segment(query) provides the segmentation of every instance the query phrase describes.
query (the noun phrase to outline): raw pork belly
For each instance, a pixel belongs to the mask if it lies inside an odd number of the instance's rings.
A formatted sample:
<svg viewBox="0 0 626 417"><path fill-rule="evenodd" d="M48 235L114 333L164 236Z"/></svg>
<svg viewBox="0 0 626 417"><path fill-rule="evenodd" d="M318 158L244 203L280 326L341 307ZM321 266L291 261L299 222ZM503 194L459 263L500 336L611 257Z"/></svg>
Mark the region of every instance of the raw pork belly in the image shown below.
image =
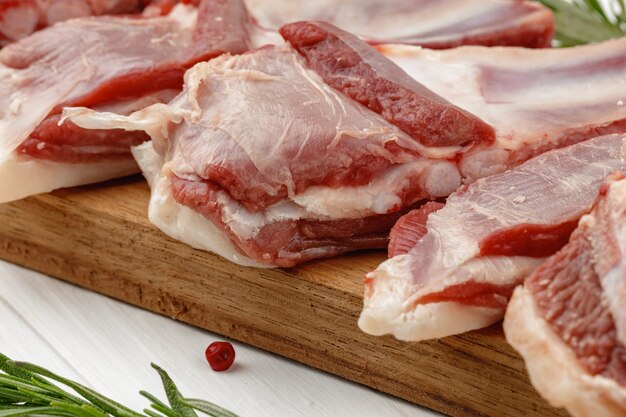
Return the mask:
<svg viewBox="0 0 626 417"><path fill-rule="evenodd" d="M38 29L73 18L96 15L111 14L134 13L141 11L143 4L142 0L0 0L0 46L26 37Z"/></svg>
<svg viewBox="0 0 626 417"><path fill-rule="evenodd" d="M429 48L442 49L471 44L488 46L499 45L533 47L549 47L554 29L552 12L537 2L501 0L319 0L246 0L249 9L262 27L277 29L286 23L305 20L327 21L347 31L357 34L372 43L388 42L421 45Z"/></svg>
<svg viewBox="0 0 626 417"><path fill-rule="evenodd" d="M486 326L502 318L513 289L545 259L563 246L582 215L589 211L605 177L615 170L624 169L624 148L626 141L622 135L610 135L593 139L558 150L545 153L509 171L482 179L452 194L444 207L429 205L402 218L392 232L392 244L389 249L391 258L367 276L364 306L359 322L360 327L369 334L379 335L390 333L399 339L415 341L442 337Z"/></svg>
<svg viewBox="0 0 626 417"><path fill-rule="evenodd" d="M127 114L157 102L167 102L181 91L185 71L194 64L228 51L238 53L247 49L247 15L242 2L236 1L207 1L199 8L180 5L168 16L149 19L134 19L107 17L76 19L53 26L0 50L0 136L2 145L0 155L0 201L4 202L57 188L89 183L132 173L138 170L129 148L149 139L143 132L128 133L121 130L86 131L70 123L58 125L62 108L67 105L88 105L104 111Z"/></svg>
<svg viewBox="0 0 626 417"><path fill-rule="evenodd" d="M607 417L622 417L626 414L626 304L626 182L620 172L602 187L601 194L592 212L583 218L566 246L542 265L515 291L506 314L504 325L507 340L523 355L532 382L542 396L554 406L566 408L574 417L600 416Z"/></svg>
<svg viewBox="0 0 626 417"><path fill-rule="evenodd" d="M496 49L489 60L490 48L468 48L446 60L447 52L422 52L420 48L394 46L386 49L407 51L400 63L420 64L431 71L412 79L358 38L324 23L302 22L285 26L281 31L303 57L287 46L262 48L238 57L224 57L196 67L187 74L187 92L166 109L158 106L125 119L77 109L68 112L74 122L89 128L120 128L149 131L160 154L166 156L164 173L167 186L159 187L160 196L153 196L153 202L177 202L218 225L246 256L266 265L291 266L304 261L356 249L382 246L386 240L389 225L403 212L423 200L448 196L463 183L518 165L533 155L596 135L600 132L625 131L626 109L616 104L621 92L616 69L610 65L603 77L616 81L610 89L600 82L598 92L587 92L586 99L602 106L603 113L592 107L569 118L558 105L542 119L529 100L522 100L520 91L513 89L509 96L520 104L488 102L475 78L482 74L467 56L471 53L493 65L485 67L498 74L509 74L507 66L493 64L500 58L520 57L510 65L522 65L529 59L531 68L544 58L578 60L578 54L563 50L534 57L524 49ZM151 217L170 235L233 259L234 255L210 247L211 237L200 238L200 228L187 227L189 234L171 231L184 221L175 219L171 214ZM592 59L621 52L624 41L577 49ZM178 124L166 138L160 138L161 130L171 122ZM496 130L474 115L479 111L489 117ZM442 84L442 74L449 73L454 84ZM497 116L506 117L516 125L498 123ZM442 58L436 75L434 59ZM428 85L436 86L442 94L433 93ZM527 117L516 119L517 110ZM561 94L562 83L553 89ZM173 189L173 198L163 196ZM140 122L144 116L153 121ZM586 85L581 78L571 78Z"/></svg>
<svg viewBox="0 0 626 417"><path fill-rule="evenodd" d="M259 264L271 266L290 266L315 258L336 255L345 251L386 245L388 230L406 209L425 197L447 195L461 184L452 163L420 156L429 150L379 115L329 87L292 48L286 46L267 47L238 56L224 56L196 66L187 73L185 92L167 106L154 106L127 117L102 114L82 109L65 109L71 120L83 127L100 128L114 127L150 131L156 149L165 159L156 170L151 148L142 148L136 153L138 161L154 185L149 218L167 233L197 247L207 249L240 263L252 263L235 252L215 246L215 233L203 234L208 225L225 233L241 252ZM475 125L475 118L456 109ZM443 183L437 179L442 172L447 177Z"/></svg>
<svg viewBox="0 0 626 417"><path fill-rule="evenodd" d="M381 45L378 49L416 80L435 93L486 122L496 130L496 141L478 143L470 149L457 155L458 168L466 184L478 179L516 166L528 159L543 152L606 134L626 132L626 85L623 80L626 69L626 37L598 44L572 48L542 49L464 47L443 51L433 51L404 45Z"/></svg>

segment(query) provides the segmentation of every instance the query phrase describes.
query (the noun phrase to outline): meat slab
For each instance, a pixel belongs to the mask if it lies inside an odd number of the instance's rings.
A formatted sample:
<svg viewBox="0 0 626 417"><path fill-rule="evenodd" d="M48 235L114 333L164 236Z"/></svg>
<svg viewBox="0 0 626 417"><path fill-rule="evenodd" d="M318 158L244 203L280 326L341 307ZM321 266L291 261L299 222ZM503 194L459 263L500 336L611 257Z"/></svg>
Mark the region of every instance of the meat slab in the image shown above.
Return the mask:
<svg viewBox="0 0 626 417"><path fill-rule="evenodd" d="M523 356L532 382L542 396L554 406L566 408L574 417L598 416L617 417L626 415L626 317L624 308L626 300L626 181L620 172L604 184L593 211L582 218L567 245L538 268L524 283L523 287L516 289L507 311L504 326L507 339Z"/></svg>
<svg viewBox="0 0 626 417"><path fill-rule="evenodd" d="M573 69L568 106L577 101L586 110L565 116L565 105L549 106L525 96L522 87L501 91L483 75L507 76L513 68L529 72L530 92L541 98L531 79L540 62L546 70L576 67L624 52L625 40L571 50L544 50L468 47L455 51L429 51L400 45L381 47L391 61L356 37L326 24L310 22L287 26L281 31L290 44L263 48L235 57L224 57L196 67L187 74L186 92L165 109L160 106L123 118L75 108L66 113L72 121L86 128L119 128L149 131L166 168L168 186L160 188L173 194L172 199L154 197L159 201L173 200L199 214L223 231L245 256L265 265L291 266L314 258L336 255L344 251L384 245L390 222L422 201L446 197L463 184L516 166L535 155L608 132L626 130L626 109L617 103L626 91L620 87L619 67L626 68L625 59L586 74L590 80L598 80L597 89L580 94L588 83ZM420 136L420 117L432 121L424 130L436 133ZM550 92L564 94L563 75ZM161 130L172 123L178 126L163 137ZM455 132L465 132L463 140L453 141ZM490 99L497 90L504 102ZM421 115L405 124L405 117ZM614 82L609 89L604 77ZM341 78L353 80L352 84L343 83ZM363 93L376 90L375 97Z"/></svg>
<svg viewBox="0 0 626 417"><path fill-rule="evenodd" d="M495 133L492 127L473 115L453 105L418 82L373 49L352 35L324 22L298 22L284 25L280 30L281 35L306 59L310 67L320 74L327 84L379 114L387 121L397 126L425 146L438 147L464 145L476 141L492 142L495 138Z"/></svg>
<svg viewBox="0 0 626 417"><path fill-rule="evenodd" d="M565 244L581 216L589 211L606 176L616 170L624 169L624 148L626 141L622 135L610 135L592 139L575 145L545 153L511 170L482 179L451 194L443 208L427 206L402 218L392 233L393 239L389 250L391 258L367 275L364 306L358 325L366 332L375 335L392 334L399 339L415 341L442 337L486 326L502 318L513 289L541 263Z"/></svg>
<svg viewBox="0 0 626 417"><path fill-rule="evenodd" d="M97 128L121 128L150 131L164 168L156 170L160 177L153 179L151 220L169 233L189 242L203 241L202 246L231 259L241 259L243 254L257 263L272 266L291 266L304 261L357 249L386 246L389 229L402 213L427 194L447 195L460 184L458 180L449 190L449 179L440 185L437 174L447 172L450 162L425 159L420 153L428 151L421 144L379 115L328 86L291 47L267 47L237 56L224 56L196 66L187 73L185 91L167 107L156 105L125 118L81 109L66 109L65 114L79 126ZM164 219L180 224L181 219L158 214L167 209L152 209L167 200L196 212L194 218L201 223L211 223L231 240L241 252L237 257L211 245L215 240L212 235L201 236L192 230L188 236L169 231ZM137 153L140 164L147 173L145 160L154 160L147 150Z"/></svg>
<svg viewBox="0 0 626 417"><path fill-rule="evenodd" d="M599 44L572 48L533 50L517 48L497 48L465 47L443 51L433 51L402 45L380 45L379 50L413 78L446 100L478 117L493 127L496 132L496 143L480 143L457 155L459 171L466 184L518 165L522 162L543 152L606 134L626 132L626 85L623 81L623 75L626 70L626 38Z"/></svg>
<svg viewBox="0 0 626 417"><path fill-rule="evenodd" d="M73 18L109 14L127 14L140 12L143 7L143 0L0 0L0 46L27 37L36 30Z"/></svg>
<svg viewBox="0 0 626 417"><path fill-rule="evenodd" d="M198 7L179 5L168 16L145 19L106 17L75 19L55 25L0 50L0 201L7 201L56 188L87 183L129 174L138 170L129 148L150 138L143 132L128 133L122 130L84 130L70 122L59 125L61 109L69 105L84 105L115 113L128 114L157 102L167 102L181 91L185 71L197 62L206 60L227 51L237 53L247 49L247 14L241 1L205 1Z"/></svg>
<svg viewBox="0 0 626 417"><path fill-rule="evenodd" d="M554 28L552 12L537 2L500 0L347 0L321 0L317 1L301 0L246 0L248 8L261 26L270 29L277 29L287 23L308 20L326 21L347 31L358 35L372 43L401 43L417 45L438 49L451 48L463 45L499 45L541 48L550 46Z"/></svg>

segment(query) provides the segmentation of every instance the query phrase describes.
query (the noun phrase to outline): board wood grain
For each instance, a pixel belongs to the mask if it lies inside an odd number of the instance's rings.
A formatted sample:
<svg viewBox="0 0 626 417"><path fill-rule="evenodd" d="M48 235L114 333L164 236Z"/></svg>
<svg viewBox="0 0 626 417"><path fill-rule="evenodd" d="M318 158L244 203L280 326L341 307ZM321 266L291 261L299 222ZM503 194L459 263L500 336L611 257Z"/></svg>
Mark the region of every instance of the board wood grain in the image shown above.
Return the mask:
<svg viewBox="0 0 626 417"><path fill-rule="evenodd" d="M261 270L234 265L212 254L196 250L169 238L150 224L146 217L149 189L138 176L101 185L75 188L0 205L0 257L15 263L196 326L230 337L453 416L517 417L536 416L557 417L566 414L547 405L530 386L521 358L506 344L499 325L464 335L420 343L401 343L390 337L371 337L360 332L356 323L362 304L362 277L386 257L383 252L360 253L311 263L294 269Z"/></svg>

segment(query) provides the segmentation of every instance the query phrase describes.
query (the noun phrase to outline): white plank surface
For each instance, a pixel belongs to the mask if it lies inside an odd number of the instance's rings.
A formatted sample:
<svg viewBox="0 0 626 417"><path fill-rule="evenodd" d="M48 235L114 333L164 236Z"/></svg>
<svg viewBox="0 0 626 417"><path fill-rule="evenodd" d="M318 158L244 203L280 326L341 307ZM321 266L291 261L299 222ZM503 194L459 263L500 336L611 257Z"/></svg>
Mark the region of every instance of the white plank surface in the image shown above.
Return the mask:
<svg viewBox="0 0 626 417"><path fill-rule="evenodd" d="M93 387L121 402L139 410L148 404L137 392L142 388L163 398L158 376L148 365L153 361L168 370L184 395L213 401L245 417L341 416L346 417L389 416L432 417L438 414L240 343L234 343L237 355L235 365L228 372L216 373L209 368L204 358L204 350L213 340L223 340L218 336L125 304L5 262L0 261L0 351L15 359L34 362Z"/></svg>

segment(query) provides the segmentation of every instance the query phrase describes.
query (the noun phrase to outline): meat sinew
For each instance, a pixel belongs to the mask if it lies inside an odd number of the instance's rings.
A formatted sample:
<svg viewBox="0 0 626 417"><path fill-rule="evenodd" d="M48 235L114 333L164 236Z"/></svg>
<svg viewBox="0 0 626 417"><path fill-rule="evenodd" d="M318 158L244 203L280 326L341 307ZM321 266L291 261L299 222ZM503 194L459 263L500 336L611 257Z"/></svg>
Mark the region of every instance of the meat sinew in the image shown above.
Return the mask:
<svg viewBox="0 0 626 417"><path fill-rule="evenodd" d="M554 406L566 408L574 417L600 416L619 417L626 415L626 317L624 308L626 300L626 181L621 173L615 175L604 185L592 212L581 219L568 244L544 263L524 282L524 286L516 289L507 311L504 326L507 339L523 356L532 382L542 396Z"/></svg>
<svg viewBox="0 0 626 417"><path fill-rule="evenodd" d="M614 171L624 169L624 146L626 142L623 135L610 135L596 138L558 150L545 153L509 171L482 179L452 194L443 208L427 206L402 218L392 232L393 242L389 249L391 258L367 276L364 306L358 325L366 332L375 335L392 334L399 339L415 341L442 337L486 326L502 318L513 289L541 263L565 244L581 216L589 211L605 177Z"/></svg>
<svg viewBox="0 0 626 417"><path fill-rule="evenodd" d="M180 5L167 16L145 19L102 17L70 20L51 27L0 50L0 137L2 141L0 156L0 201L4 202L57 188L88 183L129 174L138 170L129 149L149 138L144 132L127 133L121 130L84 130L69 122L59 126L61 109L68 105L84 105L115 113L127 114L158 102L166 102L178 94L182 88L184 72L195 63L206 60L227 51L241 52L247 49L247 13L240 0L226 1L204 1L199 8Z"/></svg>
<svg viewBox="0 0 626 417"><path fill-rule="evenodd" d="M547 59L557 68L568 58L575 65L584 65L576 52L538 50L468 47L459 51L431 51L399 46L383 48L394 60L412 71L412 80L400 68L356 37L324 23L306 22L286 26L282 32L302 56L288 46L262 48L240 56L223 58L196 67L188 73L186 91L167 108L157 107L124 119L73 108L68 114L74 122L84 127L148 130L156 141L156 148L164 158L168 186L161 189L173 193L172 199L154 197L156 201L175 200L222 230L244 255L266 265L292 266L300 262L362 248L379 247L387 241L388 226L404 212L424 200L448 196L462 184L510 168L535 155L606 132L626 130L626 109L616 104L621 89L599 82L597 91L586 92L585 99L604 108L602 113L592 106L566 119L561 107L542 106L514 89L508 94L498 91L503 99L517 102L492 102L495 87L483 78L484 73L496 76L509 73L512 65L528 71ZM623 41L577 49L592 61L619 53L626 45ZM208 237L200 238L198 226L188 231L196 237L167 232L195 245L211 250ZM610 65L604 75L595 72L587 76L619 80L618 71ZM423 121L402 119L416 114L432 122L420 132ZM584 83L574 70L572 91ZM456 130L465 134L458 142L453 141ZM167 137L162 139L161 127L169 125ZM510 64L499 64L501 57L515 60ZM535 107L547 109L542 119ZM139 122L139 117L150 117L152 122ZM432 114L446 114L439 119Z"/></svg>

